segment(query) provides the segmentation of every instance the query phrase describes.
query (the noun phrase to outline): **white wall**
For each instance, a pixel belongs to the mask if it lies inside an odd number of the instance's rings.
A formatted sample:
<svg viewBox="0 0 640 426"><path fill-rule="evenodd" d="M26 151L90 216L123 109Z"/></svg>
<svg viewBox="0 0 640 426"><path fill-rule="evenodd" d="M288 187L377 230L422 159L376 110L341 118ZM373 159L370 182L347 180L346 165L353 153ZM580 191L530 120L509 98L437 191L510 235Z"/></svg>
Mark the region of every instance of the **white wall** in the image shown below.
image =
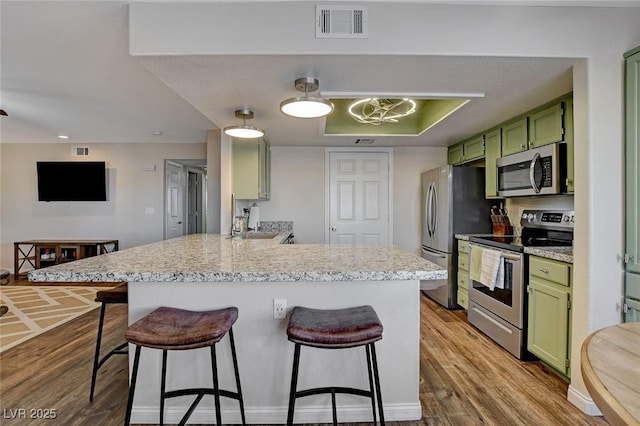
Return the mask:
<svg viewBox="0 0 640 426"><path fill-rule="evenodd" d="M293 220L297 243L324 243L325 147L271 147L271 197L269 201L258 202L261 220ZM401 147L393 149L394 163L393 190L394 244L416 254L420 253L421 224L420 219L420 174L424 171L446 164L446 148Z"/></svg>
<svg viewBox="0 0 640 426"><path fill-rule="evenodd" d="M297 243L324 243L324 155L325 149L321 147L283 147L273 146L271 150L271 197L269 201L260 202L260 221L274 221L278 220L293 221L295 234Z"/></svg>
<svg viewBox="0 0 640 426"><path fill-rule="evenodd" d="M39 202L37 190L36 161L72 161L81 159L70 156L72 144L19 144L1 143L0 147L1 155L1 201L0 228L2 239L0 243L0 267L13 271L13 242L32 239L118 239L122 249L163 239L164 175L164 159L206 159L206 144L89 144L90 156L80 158L89 161L107 161L109 185L107 202ZM142 167L147 164L156 164L156 172L145 172ZM144 210L148 207L155 208L155 214L147 215Z"/></svg>
<svg viewBox="0 0 640 426"><path fill-rule="evenodd" d="M421 255L421 180L421 173L443 165L447 164L447 152L445 148L410 147L398 147L393 150L394 171L393 182L393 192L394 244L416 255Z"/></svg>

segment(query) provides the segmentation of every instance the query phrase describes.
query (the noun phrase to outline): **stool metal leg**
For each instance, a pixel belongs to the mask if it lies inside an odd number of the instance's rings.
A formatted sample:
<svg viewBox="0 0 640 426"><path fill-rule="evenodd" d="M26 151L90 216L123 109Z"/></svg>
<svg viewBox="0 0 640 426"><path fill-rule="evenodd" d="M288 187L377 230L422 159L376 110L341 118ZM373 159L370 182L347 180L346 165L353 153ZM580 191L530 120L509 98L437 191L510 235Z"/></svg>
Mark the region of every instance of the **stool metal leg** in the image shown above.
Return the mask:
<svg viewBox="0 0 640 426"><path fill-rule="evenodd" d="M378 368L377 359L375 348L375 343L370 343L373 363L374 372L376 392L377 396L380 421L381 425L384 426L385 424L381 391L380 381Z"/></svg>
<svg viewBox="0 0 640 426"><path fill-rule="evenodd" d="M365 345L366 353L368 373L369 383L369 390L371 394L371 399L373 419L373 423L377 425L377 418L375 404L375 395L372 370L370 350L369 345Z"/></svg>
<svg viewBox="0 0 640 426"><path fill-rule="evenodd" d="M90 393L90 402L94 401L93 400L95 385L97 377L99 358L101 342L105 312L106 304L103 302L101 306L101 310L98 330L94 360L93 366L91 386Z"/></svg>
<svg viewBox="0 0 640 426"><path fill-rule="evenodd" d="M136 349L134 357L134 361L130 386L127 407L124 425L129 426L130 422L132 408L134 396L138 369L141 347L136 344Z"/></svg>
<svg viewBox="0 0 640 426"><path fill-rule="evenodd" d="M162 350L162 366L160 398L160 426L163 426L164 414L165 393L166 387L166 376L167 354L167 350Z"/></svg>
<svg viewBox="0 0 640 426"><path fill-rule="evenodd" d="M215 344L211 346L211 354L212 370L214 391L214 395L216 415L216 424L219 426L221 425L220 400L220 396L218 379L217 368L217 362Z"/></svg>
<svg viewBox="0 0 640 426"><path fill-rule="evenodd" d="M332 403L332 407L333 425L336 426L337 426L337 412L335 394L335 388L332 388L331 395Z"/></svg>
<svg viewBox="0 0 640 426"><path fill-rule="evenodd" d="M297 383L299 362L300 354L300 344L296 342L294 352L294 356L292 372L292 376L290 394L288 413L287 420L287 425L290 426L293 424Z"/></svg>
<svg viewBox="0 0 640 426"><path fill-rule="evenodd" d="M239 404L241 413L241 417L243 426L247 425L246 424L244 406L240 380L239 371L236 353L233 333L233 329L231 327L229 330L229 337L235 374L238 396Z"/></svg>

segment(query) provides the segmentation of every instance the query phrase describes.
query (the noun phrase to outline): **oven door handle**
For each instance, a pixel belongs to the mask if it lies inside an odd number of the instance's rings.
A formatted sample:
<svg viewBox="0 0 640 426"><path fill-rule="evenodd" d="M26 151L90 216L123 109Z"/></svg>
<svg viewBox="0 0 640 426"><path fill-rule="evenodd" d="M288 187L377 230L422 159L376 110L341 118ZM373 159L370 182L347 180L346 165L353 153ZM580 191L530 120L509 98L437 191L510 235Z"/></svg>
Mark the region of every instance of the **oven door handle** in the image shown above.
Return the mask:
<svg viewBox="0 0 640 426"><path fill-rule="evenodd" d="M512 261L517 262L522 260L522 259L521 255L516 255L508 253L505 251L497 249L493 247L486 246L474 244L471 244L472 248L473 247L484 249L484 248L492 250L499 251L502 258Z"/></svg>
<svg viewBox="0 0 640 426"><path fill-rule="evenodd" d="M521 261L522 259L520 255L512 255L501 252L501 257L502 257L508 260L515 261L513 262Z"/></svg>
<svg viewBox="0 0 640 426"><path fill-rule="evenodd" d="M472 309L475 312L480 315L484 318L489 321L493 324L506 332L513 335L513 331L506 327L502 324L497 321L474 306Z"/></svg>
<svg viewBox="0 0 640 426"><path fill-rule="evenodd" d="M533 157L530 164L530 180L531 186L535 193L539 193L540 192L540 188L537 184L535 180L535 170L536 164L540 161L541 155L537 152L536 152Z"/></svg>

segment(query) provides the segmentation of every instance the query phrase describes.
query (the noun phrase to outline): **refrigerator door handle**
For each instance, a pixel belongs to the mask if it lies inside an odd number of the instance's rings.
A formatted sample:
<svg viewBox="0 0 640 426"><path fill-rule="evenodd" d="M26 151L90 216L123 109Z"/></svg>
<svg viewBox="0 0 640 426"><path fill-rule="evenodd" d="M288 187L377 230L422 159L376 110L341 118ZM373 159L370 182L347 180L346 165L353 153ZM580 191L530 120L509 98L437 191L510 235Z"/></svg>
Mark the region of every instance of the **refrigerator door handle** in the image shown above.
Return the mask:
<svg viewBox="0 0 640 426"><path fill-rule="evenodd" d="M431 236L432 238L431 227L430 229L431 215L431 195L432 183L430 182L427 189L427 195L425 203L425 220L427 232L430 238Z"/></svg>
<svg viewBox="0 0 640 426"><path fill-rule="evenodd" d="M435 238L437 228L438 214L438 202L437 189L434 183L433 190L433 198L432 196L433 201L432 230L432 232Z"/></svg>

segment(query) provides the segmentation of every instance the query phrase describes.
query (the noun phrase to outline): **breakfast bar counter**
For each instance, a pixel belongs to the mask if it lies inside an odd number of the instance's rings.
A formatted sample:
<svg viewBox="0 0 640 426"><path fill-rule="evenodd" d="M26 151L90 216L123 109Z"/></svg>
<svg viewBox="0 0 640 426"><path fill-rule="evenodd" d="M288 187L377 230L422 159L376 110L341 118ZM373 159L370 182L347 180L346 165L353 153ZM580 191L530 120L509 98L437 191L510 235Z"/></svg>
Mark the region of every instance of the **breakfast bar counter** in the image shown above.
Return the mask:
<svg viewBox="0 0 640 426"><path fill-rule="evenodd" d="M133 323L161 305L197 311L236 306L240 312L234 333L248 423L281 424L286 420L293 348L286 335L287 319L274 319L274 299L285 299L287 307L302 306L321 309L334 309L365 305L373 306L384 326L383 339L376 344L386 419L390 421L415 420L421 417L419 394L420 280L443 280L447 270L394 246L376 245L349 246L316 244L279 244L289 236L286 232L269 239L231 239L227 236L204 234L189 235L30 272L30 281L99 282L129 282L129 324ZM338 386L368 388L367 364L358 348L338 351L302 351L299 387ZM161 350L142 350L132 417L132 423L158 423L161 358ZM209 354L207 348L171 353L169 357L167 389L209 386L211 381ZM296 404L296 423L331 422L330 396L320 395L301 399ZM352 395L339 395L337 402L340 422L366 422L372 420L370 400ZM235 388L231 357L227 343L219 346L218 361L221 387ZM213 398L204 398L189 420L196 423L215 423ZM166 402L165 422L177 422L191 402L188 398L178 398ZM223 399L221 411L224 423L240 423L240 417L236 402Z"/></svg>

